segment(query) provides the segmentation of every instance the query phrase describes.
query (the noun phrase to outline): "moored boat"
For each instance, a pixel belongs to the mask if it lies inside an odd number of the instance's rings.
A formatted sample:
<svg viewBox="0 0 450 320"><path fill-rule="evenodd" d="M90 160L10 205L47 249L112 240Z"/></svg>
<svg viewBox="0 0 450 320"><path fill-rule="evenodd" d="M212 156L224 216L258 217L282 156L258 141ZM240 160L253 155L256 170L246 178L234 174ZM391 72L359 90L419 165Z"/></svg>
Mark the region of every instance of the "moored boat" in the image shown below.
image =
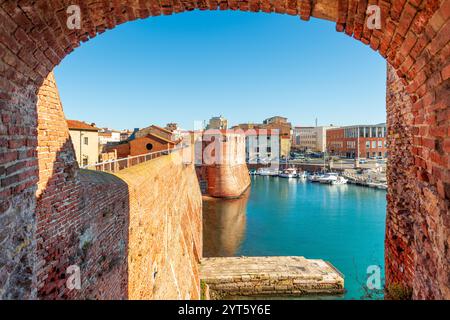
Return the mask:
<svg viewBox="0 0 450 320"><path fill-rule="evenodd" d="M293 178L297 177L297 170L294 168L287 168L289 169L285 169L281 174L280 172L279 177L288 178Z"/></svg>
<svg viewBox="0 0 450 320"><path fill-rule="evenodd" d="M308 175L307 179L309 180L307 181L314 182L319 182L319 179L323 176L319 174L310 174L312 175Z"/></svg>
<svg viewBox="0 0 450 320"><path fill-rule="evenodd" d="M317 180L321 183L324 184L330 184L337 180L338 176L338 174L336 173L326 173L321 177Z"/></svg>
<svg viewBox="0 0 450 320"><path fill-rule="evenodd" d="M338 176L336 180L331 181L331 184L334 185L342 185L347 184L348 181L349 180L341 176Z"/></svg>
<svg viewBox="0 0 450 320"><path fill-rule="evenodd" d="M260 168L259 170L258 168L257 174L261 176L276 176L278 175L278 171L273 169L267 168Z"/></svg>
<svg viewBox="0 0 450 320"><path fill-rule="evenodd" d="M302 172L297 174L297 176L299 179L306 180L308 176L307 172L305 171Z"/></svg>

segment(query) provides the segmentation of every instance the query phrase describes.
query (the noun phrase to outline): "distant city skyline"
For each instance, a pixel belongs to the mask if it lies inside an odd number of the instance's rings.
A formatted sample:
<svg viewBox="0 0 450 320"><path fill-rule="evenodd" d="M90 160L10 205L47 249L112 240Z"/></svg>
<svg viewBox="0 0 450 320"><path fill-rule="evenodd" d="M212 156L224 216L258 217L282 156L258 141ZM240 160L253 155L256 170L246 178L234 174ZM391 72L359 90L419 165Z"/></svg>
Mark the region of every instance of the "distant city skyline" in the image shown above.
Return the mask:
<svg viewBox="0 0 450 320"><path fill-rule="evenodd" d="M319 125L332 125L374 124L386 122L385 109L385 96L386 66L384 59L368 47L336 31L334 23L313 19L308 22L286 15L240 12L203 12L196 11L173 16L155 17L122 25L82 45L66 58L55 70L56 77L66 117L120 130L146 127L151 124L164 125L173 121L186 129L192 129L195 121L208 121L211 117L222 115L228 120L229 127L242 123L259 123L275 114L287 117L293 126L314 126L317 117Z"/></svg>

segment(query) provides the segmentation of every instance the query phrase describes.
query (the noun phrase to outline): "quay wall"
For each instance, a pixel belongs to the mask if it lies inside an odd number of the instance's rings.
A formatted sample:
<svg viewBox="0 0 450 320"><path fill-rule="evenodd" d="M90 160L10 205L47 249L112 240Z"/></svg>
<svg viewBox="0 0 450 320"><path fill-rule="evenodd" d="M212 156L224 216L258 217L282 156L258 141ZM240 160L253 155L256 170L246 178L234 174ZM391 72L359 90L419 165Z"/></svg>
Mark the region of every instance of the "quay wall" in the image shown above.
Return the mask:
<svg viewBox="0 0 450 320"><path fill-rule="evenodd" d="M200 298L198 268L202 248L201 195L193 165L181 163L181 155L175 154L161 157L121 171L115 175L105 173L79 169L75 157L53 74L51 73L46 79L38 94L38 147L37 152L39 181L36 193L36 203L37 227L28 231L33 233L33 257L36 262L34 269L29 268L20 278L14 279L1 289L2 297L11 298L24 296L15 282L29 281L32 297L42 299L194 299ZM73 268L79 268L81 286L73 288L67 285L72 276ZM25 248L28 242L18 237L11 239L13 248Z"/></svg>

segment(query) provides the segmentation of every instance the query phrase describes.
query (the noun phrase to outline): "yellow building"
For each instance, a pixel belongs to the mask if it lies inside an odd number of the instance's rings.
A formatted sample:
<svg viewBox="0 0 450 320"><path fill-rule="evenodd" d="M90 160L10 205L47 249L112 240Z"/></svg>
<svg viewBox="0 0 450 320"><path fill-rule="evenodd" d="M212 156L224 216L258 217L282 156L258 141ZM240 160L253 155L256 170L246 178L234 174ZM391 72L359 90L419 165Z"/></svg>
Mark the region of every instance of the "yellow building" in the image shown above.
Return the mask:
<svg viewBox="0 0 450 320"><path fill-rule="evenodd" d="M67 120L69 131L74 148L76 156L77 161L80 167L97 163L99 158L99 138L98 134L99 128L96 127L95 124L89 124L81 121L75 120Z"/></svg>

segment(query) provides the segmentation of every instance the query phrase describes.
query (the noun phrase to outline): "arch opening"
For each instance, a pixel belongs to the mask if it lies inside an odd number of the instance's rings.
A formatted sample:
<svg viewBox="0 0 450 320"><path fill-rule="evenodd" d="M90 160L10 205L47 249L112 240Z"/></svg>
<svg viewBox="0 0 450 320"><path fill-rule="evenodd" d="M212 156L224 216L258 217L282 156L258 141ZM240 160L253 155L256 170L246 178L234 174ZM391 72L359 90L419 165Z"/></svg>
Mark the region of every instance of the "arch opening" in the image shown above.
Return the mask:
<svg viewBox="0 0 450 320"><path fill-rule="evenodd" d="M449 58L448 36L449 20L449 1L407 1L401 6L381 4L382 29L373 31L366 28L366 2L362 8L352 1L297 1L276 5L263 2L248 2L237 4L229 2L168 6L159 7L147 0L131 6L116 7L107 0L102 7L85 1L80 2L82 29L73 31L66 28L65 8L54 10L50 0L35 6L20 6L14 1L1 3L1 68L3 72L0 90L3 159L1 170L3 199L0 208L3 216L13 221L4 229L10 240L2 242L2 252L11 252L20 245L17 258L7 260L7 284L2 287L1 296L31 298L36 297L40 285L33 280L39 268L32 257L45 244L35 239L40 227L34 215L45 214L48 208L39 208L43 179L56 184L73 180L67 191L78 189L81 185L76 179L78 169L71 157L71 146L66 144L67 137L61 137L55 150L54 137L47 136L47 141L41 139L52 125L58 125L58 104L51 89L54 79L46 75L82 41L86 41L96 35L121 23L152 15L167 14L193 9L232 9L277 12L299 15L308 20L311 15L336 21L338 31L343 31L378 51L389 62L387 104L389 132L393 138L389 144L391 166L388 170L389 191L386 242L387 281L412 288L414 298L446 298L450 297L447 260L448 234L449 227L446 218L449 207L449 197L448 116ZM50 156L50 167L47 172L39 168L47 162L38 156L46 147ZM36 110L38 87L45 103ZM50 115L47 121L39 122L38 113ZM61 201L47 203L56 208ZM51 250L58 251L56 244ZM117 244L117 250L124 250Z"/></svg>

